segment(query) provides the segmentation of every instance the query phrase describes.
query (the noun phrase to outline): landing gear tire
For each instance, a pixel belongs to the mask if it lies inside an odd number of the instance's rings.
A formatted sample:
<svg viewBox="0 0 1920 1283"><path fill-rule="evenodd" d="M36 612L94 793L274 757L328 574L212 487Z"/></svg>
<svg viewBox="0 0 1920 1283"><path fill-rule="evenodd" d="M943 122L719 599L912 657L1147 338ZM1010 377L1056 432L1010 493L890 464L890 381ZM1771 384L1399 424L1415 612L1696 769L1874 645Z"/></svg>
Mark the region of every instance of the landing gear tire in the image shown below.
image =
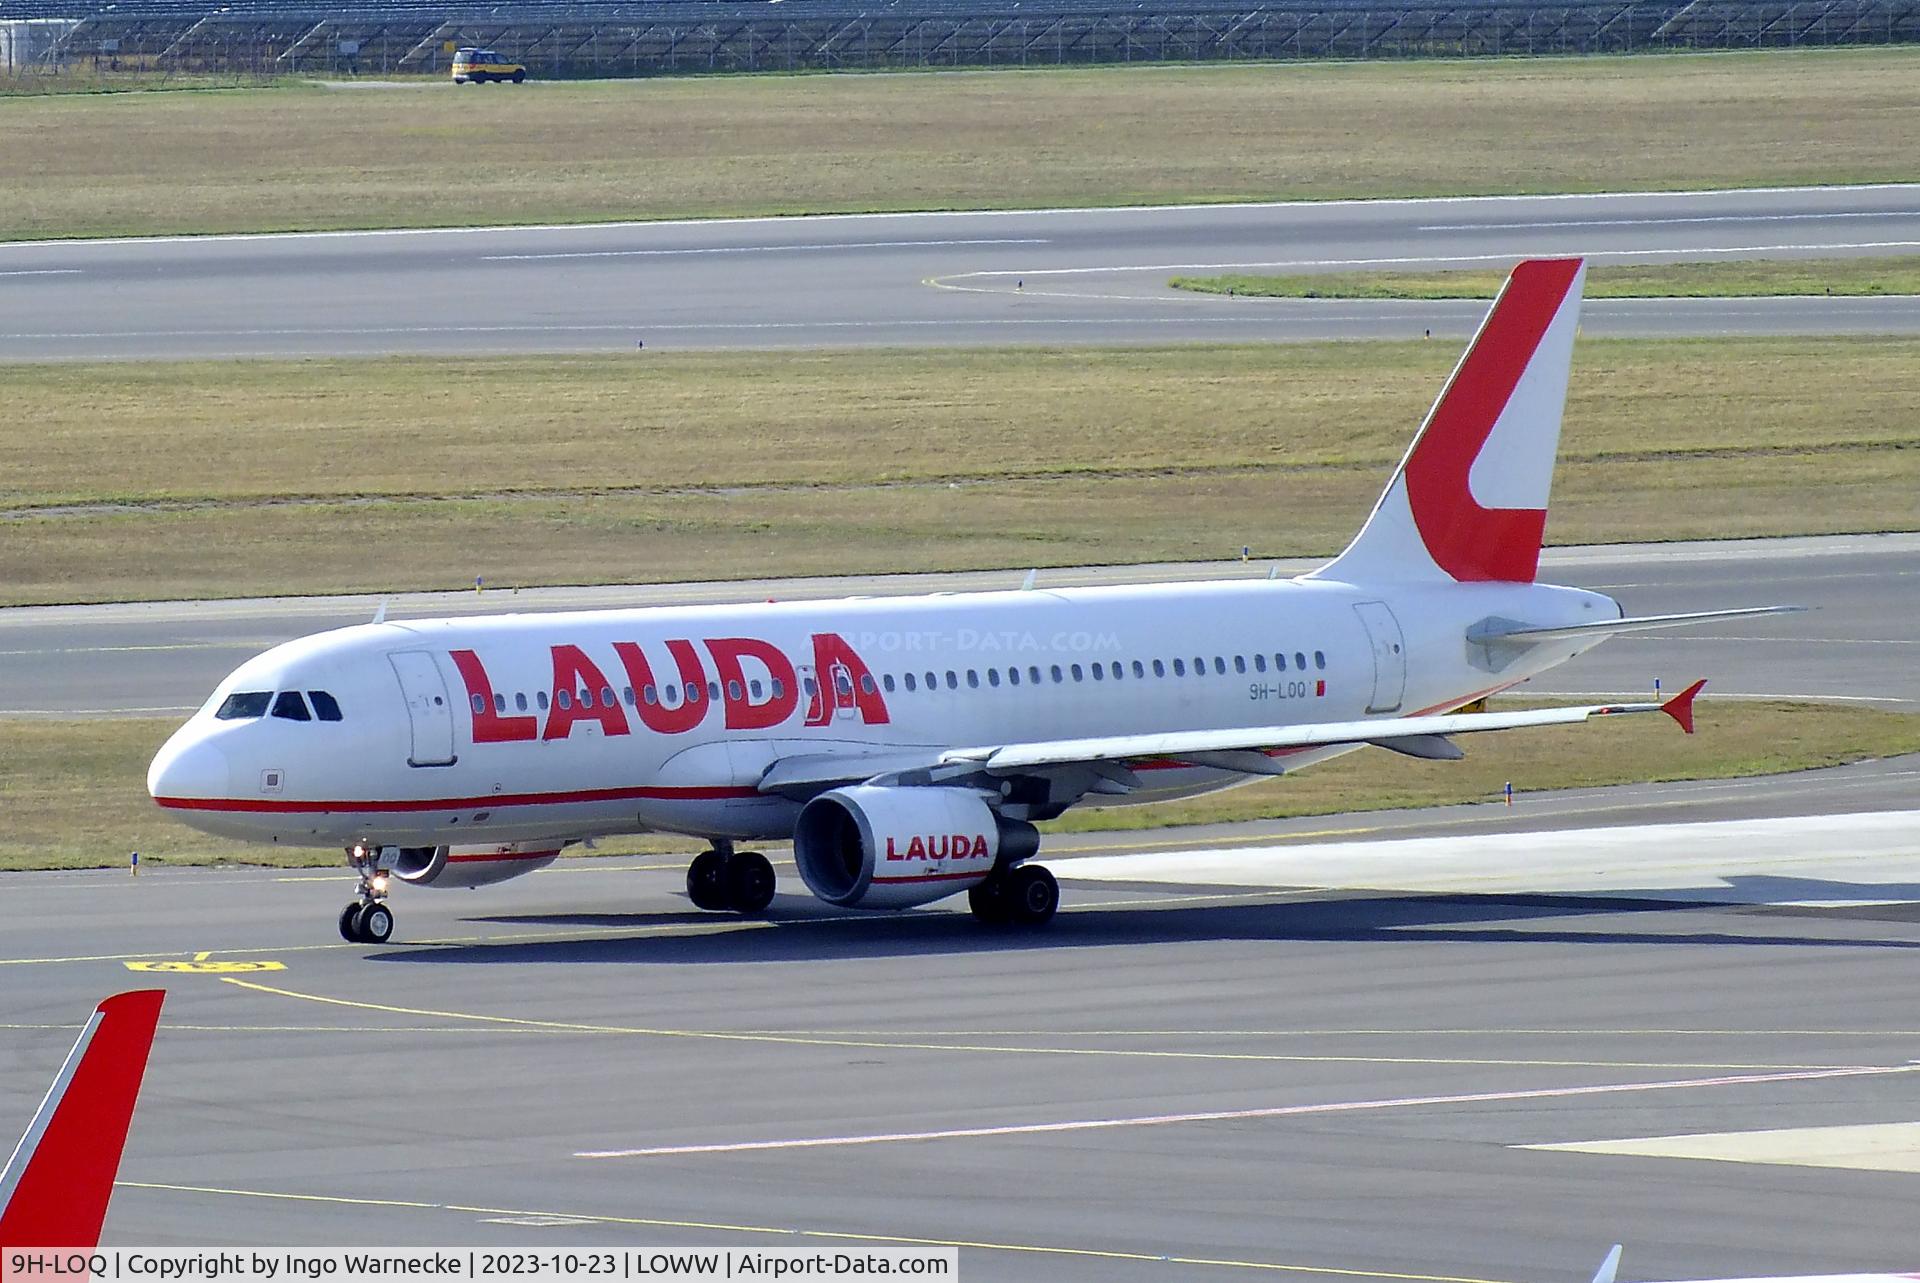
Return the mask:
<svg viewBox="0 0 1920 1283"><path fill-rule="evenodd" d="M382 944L388 941L393 931L394 919L391 910L384 904L376 901L360 907L357 912L354 924L358 940L363 943Z"/></svg>
<svg viewBox="0 0 1920 1283"><path fill-rule="evenodd" d="M1017 867L1008 874L1004 896L1011 920L1023 926L1041 926L1050 921L1057 911L1059 900L1059 888L1056 880L1049 870L1039 865L1026 864Z"/></svg>
<svg viewBox="0 0 1920 1283"><path fill-rule="evenodd" d="M761 852L738 852L725 862L724 873L726 907L745 915L756 915L765 911L770 904L775 891L775 875L771 864Z"/></svg>
<svg viewBox="0 0 1920 1283"><path fill-rule="evenodd" d="M1001 878L993 877L974 885L968 892L969 909L977 920L988 925L1005 925L1011 921L1005 883Z"/></svg>
<svg viewBox="0 0 1920 1283"><path fill-rule="evenodd" d="M687 870L687 890L689 898L696 907L703 910L723 910L729 907L728 858L718 850L707 850L694 857Z"/></svg>
<svg viewBox="0 0 1920 1283"><path fill-rule="evenodd" d="M340 935L346 941L352 943L361 943L358 933L357 922L358 915L363 906L359 901L348 902L340 913L338 922Z"/></svg>

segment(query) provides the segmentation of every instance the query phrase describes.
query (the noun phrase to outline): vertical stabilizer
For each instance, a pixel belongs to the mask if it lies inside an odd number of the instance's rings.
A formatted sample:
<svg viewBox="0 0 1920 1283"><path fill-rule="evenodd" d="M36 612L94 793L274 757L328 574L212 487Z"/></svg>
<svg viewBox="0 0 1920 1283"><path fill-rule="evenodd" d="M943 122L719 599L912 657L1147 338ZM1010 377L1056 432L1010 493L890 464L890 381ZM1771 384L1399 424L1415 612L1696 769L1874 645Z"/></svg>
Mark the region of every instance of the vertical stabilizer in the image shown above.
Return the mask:
<svg viewBox="0 0 1920 1283"><path fill-rule="evenodd" d="M1515 267L1359 535L1339 557L1314 575L1353 581L1431 580L1531 582L1536 574L1586 269L1581 259L1524 260Z"/></svg>
<svg viewBox="0 0 1920 1283"><path fill-rule="evenodd" d="M97 1245L164 997L164 989L123 993L102 1001L93 1013L4 1170L0 1170L0 1242L11 1248L69 1247L91 1248Z"/></svg>

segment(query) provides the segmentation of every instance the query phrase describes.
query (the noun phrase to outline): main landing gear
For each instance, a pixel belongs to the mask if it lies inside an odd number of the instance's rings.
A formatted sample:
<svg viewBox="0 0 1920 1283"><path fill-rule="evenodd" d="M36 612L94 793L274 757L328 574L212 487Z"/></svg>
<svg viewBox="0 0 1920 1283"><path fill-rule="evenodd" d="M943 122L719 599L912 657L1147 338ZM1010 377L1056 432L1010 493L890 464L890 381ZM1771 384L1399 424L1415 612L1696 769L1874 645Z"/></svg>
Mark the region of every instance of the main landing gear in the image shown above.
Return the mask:
<svg viewBox="0 0 1920 1283"><path fill-rule="evenodd" d="M705 910L730 910L746 915L756 915L765 911L774 897L775 877L771 863L759 852L735 852L730 841L716 840L711 849L702 852L690 863L687 874L687 893L696 907Z"/></svg>
<svg viewBox="0 0 1920 1283"><path fill-rule="evenodd" d="M379 867L377 850L364 846L348 848L348 861L360 878L358 897L343 908L339 917L339 928L342 938L351 943L384 944L391 936L394 924L393 911L383 902L388 892L389 873Z"/></svg>
<svg viewBox="0 0 1920 1283"><path fill-rule="evenodd" d="M1054 915L1059 905L1059 889L1055 877L1042 865L1022 864L1009 869L998 870L968 891L969 908L978 921L994 925L1013 925L1037 927L1046 924Z"/></svg>

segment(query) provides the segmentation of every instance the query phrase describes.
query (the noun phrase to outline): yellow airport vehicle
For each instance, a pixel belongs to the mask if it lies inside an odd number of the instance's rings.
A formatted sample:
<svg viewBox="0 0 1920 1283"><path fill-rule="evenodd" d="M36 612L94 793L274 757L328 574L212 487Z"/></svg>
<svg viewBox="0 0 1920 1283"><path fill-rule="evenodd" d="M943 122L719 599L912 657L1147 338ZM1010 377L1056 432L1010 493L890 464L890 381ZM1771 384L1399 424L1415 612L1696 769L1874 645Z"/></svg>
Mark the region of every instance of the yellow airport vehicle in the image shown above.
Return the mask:
<svg viewBox="0 0 1920 1283"><path fill-rule="evenodd" d="M456 51L452 65L452 79L455 84L473 83L477 84L505 80L518 84L524 82L527 73L525 65L502 57L493 50L465 46Z"/></svg>

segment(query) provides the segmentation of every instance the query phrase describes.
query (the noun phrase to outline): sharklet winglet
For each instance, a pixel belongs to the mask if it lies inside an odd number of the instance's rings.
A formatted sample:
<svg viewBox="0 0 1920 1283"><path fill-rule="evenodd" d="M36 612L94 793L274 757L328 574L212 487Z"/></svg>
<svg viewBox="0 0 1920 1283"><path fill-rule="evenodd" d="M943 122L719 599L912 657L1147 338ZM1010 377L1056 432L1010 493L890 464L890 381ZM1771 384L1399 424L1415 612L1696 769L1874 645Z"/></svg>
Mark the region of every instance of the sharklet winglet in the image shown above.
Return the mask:
<svg viewBox="0 0 1920 1283"><path fill-rule="evenodd" d="M1706 679L1700 679L1660 705L1660 710L1672 718L1689 735L1694 734L1693 703L1695 698L1707 683Z"/></svg>

